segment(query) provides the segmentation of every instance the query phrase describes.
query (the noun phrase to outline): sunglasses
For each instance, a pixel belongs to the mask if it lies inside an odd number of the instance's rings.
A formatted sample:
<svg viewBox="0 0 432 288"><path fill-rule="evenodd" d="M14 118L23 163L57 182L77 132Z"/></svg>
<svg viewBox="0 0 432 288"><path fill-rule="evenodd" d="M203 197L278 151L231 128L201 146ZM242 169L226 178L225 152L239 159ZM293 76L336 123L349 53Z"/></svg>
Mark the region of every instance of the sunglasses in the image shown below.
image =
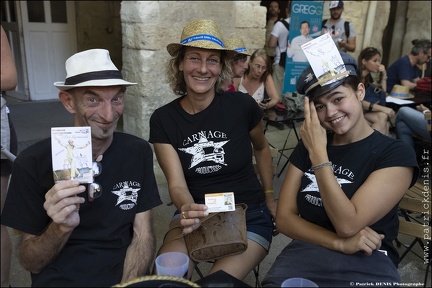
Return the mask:
<svg viewBox="0 0 432 288"><path fill-rule="evenodd" d="M102 194L102 187L99 183L95 182L91 183L89 183L87 188L88 192L88 201L93 203L94 199L99 198ZM96 160L96 161L92 163L92 169L93 177L96 177L102 174L102 165L100 161L102 160L102 155L100 155Z"/></svg>

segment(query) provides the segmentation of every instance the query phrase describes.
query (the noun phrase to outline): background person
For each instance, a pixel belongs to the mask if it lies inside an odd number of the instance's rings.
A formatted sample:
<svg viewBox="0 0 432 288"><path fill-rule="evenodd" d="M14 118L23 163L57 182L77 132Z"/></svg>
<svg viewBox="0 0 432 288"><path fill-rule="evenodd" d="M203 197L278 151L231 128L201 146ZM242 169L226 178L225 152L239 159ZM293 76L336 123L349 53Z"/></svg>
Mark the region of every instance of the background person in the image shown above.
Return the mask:
<svg viewBox="0 0 432 288"><path fill-rule="evenodd" d="M227 88L227 91L237 91L240 79L244 74L248 67L248 58L250 54L244 44L243 40L237 37L233 37L226 40L225 44L228 49L233 50L237 52L233 59L230 60L231 67L233 75L232 81L230 83Z"/></svg>
<svg viewBox="0 0 432 288"><path fill-rule="evenodd" d="M358 74L365 87L365 97L362 102L363 106L365 119L370 123L371 127L385 135L389 136L390 123L394 118L395 114L394 110L386 106L386 85L387 75L385 67L381 62L381 53L375 47L367 47L361 51L358 58L359 68ZM372 72L378 74L377 84L372 76Z"/></svg>
<svg viewBox="0 0 432 288"><path fill-rule="evenodd" d="M267 255L272 239L273 222L271 216L275 215L276 207L273 192L272 160L268 142L263 133L262 111L250 96L239 92L223 92L223 83L232 78L229 67L229 60L233 55L232 51L226 49L220 30L213 20L196 20L187 24L183 30L180 43L168 44L167 49L171 57L167 66L167 75L173 91L180 97L155 110L150 119L150 140L153 144L158 161L167 180L170 197L177 209L158 254L173 251L188 253L184 238L178 235L190 233L199 227L201 219L209 214L204 199L204 194L225 191L233 192L235 203L247 203L246 218L248 245L247 250L240 254L224 257L216 260L209 273L222 270L239 279L243 279ZM256 157L261 183L254 172L252 161L252 148ZM216 41L193 40L195 35L208 34ZM188 279L192 275L194 262L190 261ZM188 43L184 39L192 39Z"/></svg>
<svg viewBox="0 0 432 288"><path fill-rule="evenodd" d="M300 131L302 138L291 155L286 176L282 185L278 202L276 225L278 231L293 239L279 254L263 281L263 287L278 287L286 278L301 277L314 281L320 287L349 287L351 283L400 283L400 276L397 268L399 257L393 242L398 234L398 203L406 192L417 180L418 170L414 151L404 142L385 136L371 128L362 114L362 100L365 94L365 88L356 75L356 60L343 52L342 58L346 68L350 73L347 77L325 86L316 85L317 81L311 66L304 70L297 83L297 91L305 96L305 119Z"/></svg>
<svg viewBox="0 0 432 288"><path fill-rule="evenodd" d="M269 57L273 63L275 55L275 49L273 48L268 47L268 41L271 35L271 33L275 24L279 19L280 9L279 2L277 1L271 1L267 9L267 18L266 27L265 42L264 49Z"/></svg>
<svg viewBox="0 0 432 288"><path fill-rule="evenodd" d="M271 33L271 35L267 43L268 47L275 49L275 55L273 65L273 71L272 76L274 80L275 86L279 96L281 96L284 82L285 64L286 52L288 44L289 26L290 20L290 16L291 2L289 2L285 10L286 18L276 22Z"/></svg>
<svg viewBox="0 0 432 288"><path fill-rule="evenodd" d="M1 220L3 224L21 232L17 250L19 259L22 266L31 273L32 285L44 287L83 286L109 286L143 276L152 264L155 248L155 240L152 226L151 209L161 204L153 169L153 154L150 145L141 138L114 131L123 112L126 87L135 84L123 80L121 74L112 62L108 51L103 49L91 49L72 55L66 62L66 81L53 83L59 90L59 97L67 111L74 115L74 126L90 126L91 130L93 159L102 165L102 173L95 178L102 188L102 195L90 203L88 199L88 185L82 185L76 180L70 180L54 183L51 154L51 139L47 138L25 149L15 160L9 190Z"/></svg>
<svg viewBox="0 0 432 288"><path fill-rule="evenodd" d="M244 76L240 78L240 82L237 90L243 92L252 96L255 100L261 109L267 109L272 108L280 102L280 98L275 86L271 73L266 70L272 66L270 60L263 49L258 49L251 55L247 70L245 71ZM266 93L268 96L268 101L264 101Z"/></svg>
<svg viewBox="0 0 432 288"><path fill-rule="evenodd" d="M9 115L9 111L6 105L6 101L1 94L4 91L14 90L17 84L17 74L15 65L6 34L2 26L0 26L1 30L1 85L0 89L1 101L1 128L2 148L6 149L10 152L15 155L17 154L17 138L14 127ZM12 242L6 226L1 225L1 287L9 287L9 279L12 249ZM4 204L7 193L8 184L12 168L12 161L2 155L1 160L1 211L3 211Z"/></svg>
<svg viewBox="0 0 432 288"><path fill-rule="evenodd" d="M329 1L329 7L331 19L323 20L323 25L322 29L321 34L328 33L329 32L340 52L354 52L356 48L356 32L353 23L347 21L341 17L344 10L344 5L343 1Z"/></svg>
<svg viewBox="0 0 432 288"><path fill-rule="evenodd" d="M406 86L412 91L416 86L416 82L420 79L418 71L417 65L422 65L430 60L431 56L431 41L428 39L416 39L412 41L413 46L409 55L406 55L402 57L389 66L387 72L388 77L387 82L387 93L390 93L393 88L395 84Z"/></svg>
<svg viewBox="0 0 432 288"><path fill-rule="evenodd" d="M398 111L396 118L396 125L395 123L398 138L403 141L409 144L413 149L415 148L413 138L414 134L424 139L431 140L431 132L427 130L427 121L424 114L431 113L429 108L428 108L422 104L417 106L416 105L416 109L409 107L401 107Z"/></svg>

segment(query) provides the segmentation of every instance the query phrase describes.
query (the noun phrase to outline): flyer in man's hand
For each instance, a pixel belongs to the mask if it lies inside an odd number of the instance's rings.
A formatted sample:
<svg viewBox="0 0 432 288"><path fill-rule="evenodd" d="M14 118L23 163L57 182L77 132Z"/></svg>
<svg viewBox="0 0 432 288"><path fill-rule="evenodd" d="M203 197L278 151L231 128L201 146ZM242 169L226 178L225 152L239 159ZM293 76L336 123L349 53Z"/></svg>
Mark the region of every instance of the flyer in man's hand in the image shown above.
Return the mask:
<svg viewBox="0 0 432 288"><path fill-rule="evenodd" d="M56 182L74 179L80 181L80 183L93 183L92 160L91 128L86 126L84 127L52 127L51 130L52 157L52 161L54 180Z"/></svg>

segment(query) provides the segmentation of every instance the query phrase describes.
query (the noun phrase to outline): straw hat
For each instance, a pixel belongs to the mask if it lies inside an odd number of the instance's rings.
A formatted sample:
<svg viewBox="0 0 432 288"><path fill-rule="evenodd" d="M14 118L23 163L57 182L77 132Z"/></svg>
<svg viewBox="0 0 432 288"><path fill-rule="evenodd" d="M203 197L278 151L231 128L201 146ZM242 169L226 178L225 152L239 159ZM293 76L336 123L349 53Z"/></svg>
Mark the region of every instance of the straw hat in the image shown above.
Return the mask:
<svg viewBox="0 0 432 288"><path fill-rule="evenodd" d="M251 55L247 50L244 43L242 39L235 37L234 37L227 39L225 42L227 48L231 50L233 50L239 53L244 55L249 56Z"/></svg>
<svg viewBox="0 0 432 288"><path fill-rule="evenodd" d="M121 73L113 63L110 58L109 51L104 49L90 49L73 55L66 60L65 66L67 75L64 82L55 82L54 85L60 90L68 90L77 87L102 86L119 86L117 85L127 86L136 85L136 83L126 82L123 78Z"/></svg>
<svg viewBox="0 0 432 288"><path fill-rule="evenodd" d="M395 84L397 85L394 85L389 95L390 96L402 99L409 99L414 98L414 95L410 93L409 88L409 87Z"/></svg>
<svg viewBox="0 0 432 288"><path fill-rule="evenodd" d="M167 46L167 50L171 56L175 56L178 50L183 46L200 48L205 49L218 50L222 50L227 52L229 58L231 58L237 53L227 48L226 49L223 39L222 35L219 28L214 21L210 20L195 20L188 23L183 29L181 37L180 43L172 43Z"/></svg>

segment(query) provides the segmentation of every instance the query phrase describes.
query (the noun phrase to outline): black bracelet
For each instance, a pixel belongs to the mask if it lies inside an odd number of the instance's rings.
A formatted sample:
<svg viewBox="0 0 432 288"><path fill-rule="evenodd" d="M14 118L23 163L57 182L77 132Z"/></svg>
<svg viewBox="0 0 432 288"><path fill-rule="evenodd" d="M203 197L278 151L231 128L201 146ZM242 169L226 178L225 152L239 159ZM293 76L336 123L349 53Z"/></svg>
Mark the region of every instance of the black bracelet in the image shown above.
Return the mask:
<svg viewBox="0 0 432 288"><path fill-rule="evenodd" d="M368 111L371 112L373 108L374 104L372 101L369 106L369 107Z"/></svg>

